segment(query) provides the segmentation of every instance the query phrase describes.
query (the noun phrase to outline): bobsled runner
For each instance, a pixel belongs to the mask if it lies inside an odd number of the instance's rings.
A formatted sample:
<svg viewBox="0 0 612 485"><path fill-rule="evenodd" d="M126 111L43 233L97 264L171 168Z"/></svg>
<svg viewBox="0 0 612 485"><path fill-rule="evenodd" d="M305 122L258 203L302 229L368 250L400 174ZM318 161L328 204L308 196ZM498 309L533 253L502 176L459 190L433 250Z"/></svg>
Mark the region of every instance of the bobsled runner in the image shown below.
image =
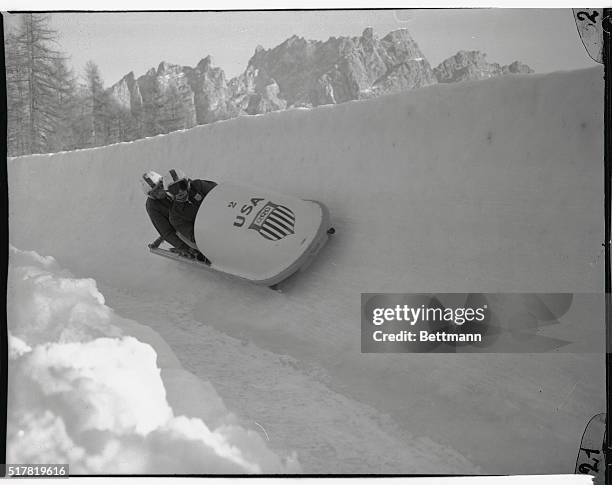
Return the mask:
<svg viewBox="0 0 612 485"><path fill-rule="evenodd" d="M309 265L334 231L330 223L329 212L323 203L312 200L305 200L265 190L226 183L220 183L207 194L198 211L194 225L194 235L197 248L210 260L210 264L194 259L190 259L172 251L160 248L149 248L152 253L178 261L185 261L207 270L220 273L256 284L273 287L293 274Z"/></svg>

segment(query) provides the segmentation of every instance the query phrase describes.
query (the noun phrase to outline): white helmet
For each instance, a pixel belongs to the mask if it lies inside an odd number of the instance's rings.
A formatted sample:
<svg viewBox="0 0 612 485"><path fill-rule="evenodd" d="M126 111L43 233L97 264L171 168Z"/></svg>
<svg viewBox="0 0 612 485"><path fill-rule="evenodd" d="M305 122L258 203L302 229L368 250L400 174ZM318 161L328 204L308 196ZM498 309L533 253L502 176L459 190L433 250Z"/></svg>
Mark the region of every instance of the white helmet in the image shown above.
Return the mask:
<svg viewBox="0 0 612 485"><path fill-rule="evenodd" d="M162 182L162 176L158 173L154 171L149 171L141 175L140 181L142 189L145 195L150 195L151 190L159 186L160 182Z"/></svg>
<svg viewBox="0 0 612 485"><path fill-rule="evenodd" d="M167 173L163 178L164 190L168 191L170 186L182 180L189 180L185 173L179 169L170 169Z"/></svg>

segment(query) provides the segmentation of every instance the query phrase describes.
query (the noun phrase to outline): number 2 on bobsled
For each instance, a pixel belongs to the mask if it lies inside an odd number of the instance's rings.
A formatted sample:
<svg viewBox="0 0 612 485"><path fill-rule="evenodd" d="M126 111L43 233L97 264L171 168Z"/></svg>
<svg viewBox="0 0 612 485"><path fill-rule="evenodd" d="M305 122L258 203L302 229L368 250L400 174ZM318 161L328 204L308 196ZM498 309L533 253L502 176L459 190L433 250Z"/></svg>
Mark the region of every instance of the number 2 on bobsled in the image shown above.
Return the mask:
<svg viewBox="0 0 612 485"><path fill-rule="evenodd" d="M175 260L191 262L206 269L242 279L259 285L274 286L309 264L324 245L330 235L334 233L327 208L320 202L301 199L273 192L227 183L220 183L207 194L198 211L194 225L194 233L197 246L212 262L209 266L196 260L190 260L168 250L151 247L150 252Z"/></svg>

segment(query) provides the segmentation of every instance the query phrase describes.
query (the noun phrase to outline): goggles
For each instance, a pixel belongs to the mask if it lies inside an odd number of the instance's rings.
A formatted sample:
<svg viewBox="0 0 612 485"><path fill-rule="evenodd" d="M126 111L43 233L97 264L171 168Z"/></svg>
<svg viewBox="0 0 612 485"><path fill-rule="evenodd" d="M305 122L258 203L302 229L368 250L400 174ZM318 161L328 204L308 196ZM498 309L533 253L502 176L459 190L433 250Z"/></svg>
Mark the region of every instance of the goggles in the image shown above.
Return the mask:
<svg viewBox="0 0 612 485"><path fill-rule="evenodd" d="M182 179L168 186L168 192L173 195L177 195L179 192L186 191L188 188L188 181L184 179Z"/></svg>
<svg viewBox="0 0 612 485"><path fill-rule="evenodd" d="M149 194L151 194L163 190L163 181L160 180L154 187L150 189Z"/></svg>

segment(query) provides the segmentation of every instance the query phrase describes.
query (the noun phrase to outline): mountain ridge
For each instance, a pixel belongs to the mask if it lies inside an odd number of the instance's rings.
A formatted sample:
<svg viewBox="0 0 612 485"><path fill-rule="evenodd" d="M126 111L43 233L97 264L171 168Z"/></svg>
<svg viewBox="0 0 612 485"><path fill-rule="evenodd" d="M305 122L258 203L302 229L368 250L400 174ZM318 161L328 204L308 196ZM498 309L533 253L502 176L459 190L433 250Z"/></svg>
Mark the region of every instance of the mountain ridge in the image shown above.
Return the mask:
<svg viewBox="0 0 612 485"><path fill-rule="evenodd" d="M367 27L360 36L331 37L326 41L310 40L294 35L274 47L267 49L258 44L242 73L228 80L222 67L214 66L212 57L208 55L201 59L195 67L173 64L164 60L137 78L132 71L108 89L109 98L137 129L139 137L165 133L244 115L260 114L297 107L312 107L327 104L337 104L415 89L433 84L477 80L509 74L527 74L535 72L530 67L518 61L503 66L498 63L489 63L481 51L459 51L433 68L407 29L396 29L379 38L371 27Z"/></svg>

